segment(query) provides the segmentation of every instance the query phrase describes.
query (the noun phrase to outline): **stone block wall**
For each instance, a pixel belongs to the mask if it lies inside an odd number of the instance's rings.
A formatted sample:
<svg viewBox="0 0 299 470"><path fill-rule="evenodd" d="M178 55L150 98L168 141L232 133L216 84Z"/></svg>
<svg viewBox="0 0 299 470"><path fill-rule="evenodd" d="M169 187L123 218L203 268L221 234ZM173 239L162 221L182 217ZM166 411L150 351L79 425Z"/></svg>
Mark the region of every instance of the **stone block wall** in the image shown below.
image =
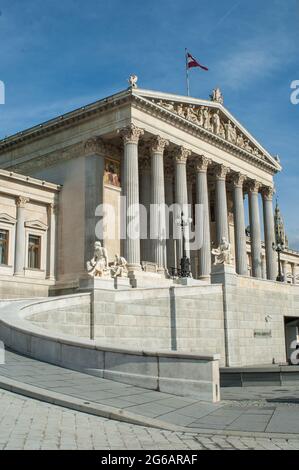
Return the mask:
<svg viewBox="0 0 299 470"><path fill-rule="evenodd" d="M105 344L118 345L128 347L144 349L170 349L176 351L188 351L199 354L220 354L224 359L224 336L222 286L195 286L197 287L142 289L111 293L100 290L94 290L95 337Z"/></svg>
<svg viewBox="0 0 299 470"><path fill-rule="evenodd" d="M287 359L286 354L285 327L285 317L299 317L299 286L259 279L228 274L225 278L224 285L224 304L227 365L232 366L258 365L276 363L285 363Z"/></svg>

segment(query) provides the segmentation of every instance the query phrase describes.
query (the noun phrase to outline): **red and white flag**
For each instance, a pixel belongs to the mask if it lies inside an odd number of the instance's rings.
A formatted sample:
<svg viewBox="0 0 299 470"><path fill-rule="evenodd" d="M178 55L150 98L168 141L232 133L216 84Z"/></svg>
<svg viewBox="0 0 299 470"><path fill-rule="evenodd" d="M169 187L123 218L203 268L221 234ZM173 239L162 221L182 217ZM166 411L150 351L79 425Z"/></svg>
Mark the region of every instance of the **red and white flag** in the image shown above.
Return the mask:
<svg viewBox="0 0 299 470"><path fill-rule="evenodd" d="M191 68L195 67L199 67L204 70L206 71L210 70L207 67L201 64L188 52L186 52L186 64L188 69Z"/></svg>

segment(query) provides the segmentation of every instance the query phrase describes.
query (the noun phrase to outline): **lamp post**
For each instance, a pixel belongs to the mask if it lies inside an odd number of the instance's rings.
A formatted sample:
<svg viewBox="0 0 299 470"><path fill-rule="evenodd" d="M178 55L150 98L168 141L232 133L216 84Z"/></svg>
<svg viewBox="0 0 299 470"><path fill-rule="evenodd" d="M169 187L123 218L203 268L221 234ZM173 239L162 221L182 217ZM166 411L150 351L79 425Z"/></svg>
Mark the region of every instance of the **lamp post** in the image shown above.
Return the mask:
<svg viewBox="0 0 299 470"><path fill-rule="evenodd" d="M192 219L188 217L185 217L183 212L181 212L181 217L176 219L176 221L177 225L181 227L182 235L182 257L180 261L180 265L179 276L181 278L191 277L191 272L190 268L191 264L189 259L186 254L186 249L185 242L186 244L185 235L185 227L189 225L192 221Z"/></svg>
<svg viewBox="0 0 299 470"><path fill-rule="evenodd" d="M284 250L285 248L284 244L282 240L279 240L275 245L274 241L272 245L273 249L274 250L275 250L278 256L278 275L276 279L279 282L284 282L284 276L282 272L281 265L281 254Z"/></svg>

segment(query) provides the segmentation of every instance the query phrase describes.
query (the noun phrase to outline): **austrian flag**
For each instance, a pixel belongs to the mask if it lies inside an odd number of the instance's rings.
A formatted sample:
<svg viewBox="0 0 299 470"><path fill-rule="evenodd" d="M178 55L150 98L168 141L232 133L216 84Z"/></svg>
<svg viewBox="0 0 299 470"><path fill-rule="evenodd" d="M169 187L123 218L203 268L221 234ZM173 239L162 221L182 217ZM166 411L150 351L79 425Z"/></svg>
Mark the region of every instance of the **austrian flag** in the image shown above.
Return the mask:
<svg viewBox="0 0 299 470"><path fill-rule="evenodd" d="M188 52L186 54L186 58L187 68L199 67L204 70L206 71L210 70L207 67L201 64Z"/></svg>

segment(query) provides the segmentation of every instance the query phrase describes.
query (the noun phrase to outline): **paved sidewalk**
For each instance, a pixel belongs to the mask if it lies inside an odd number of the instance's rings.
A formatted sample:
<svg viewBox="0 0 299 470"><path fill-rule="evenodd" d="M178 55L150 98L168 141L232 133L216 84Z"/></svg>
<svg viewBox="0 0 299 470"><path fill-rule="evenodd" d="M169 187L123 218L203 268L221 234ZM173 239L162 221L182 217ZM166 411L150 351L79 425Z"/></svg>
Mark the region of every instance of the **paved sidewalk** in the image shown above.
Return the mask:
<svg viewBox="0 0 299 470"><path fill-rule="evenodd" d="M5 377L46 390L81 399L85 401L111 407L138 415L146 419L151 418L180 427L187 428L191 431L206 432L211 431L260 433L299 434L299 406L296 401L298 394L298 387L264 387L258 390L254 387L243 389L222 389L222 395L226 399L219 404L213 404L186 397L179 397L95 377L55 366L28 358L12 352L6 351L6 365L0 365L0 376ZM279 400L282 396L289 397L287 403L282 403L275 401L275 397Z"/></svg>
<svg viewBox="0 0 299 470"><path fill-rule="evenodd" d="M218 436L211 434L200 434L167 431L118 422L67 409L35 400L8 392L0 390L0 450L78 450L136 450L140 449L161 450L233 450L237 449L244 450L299 450L299 439L295 437L290 439L234 436Z"/></svg>

